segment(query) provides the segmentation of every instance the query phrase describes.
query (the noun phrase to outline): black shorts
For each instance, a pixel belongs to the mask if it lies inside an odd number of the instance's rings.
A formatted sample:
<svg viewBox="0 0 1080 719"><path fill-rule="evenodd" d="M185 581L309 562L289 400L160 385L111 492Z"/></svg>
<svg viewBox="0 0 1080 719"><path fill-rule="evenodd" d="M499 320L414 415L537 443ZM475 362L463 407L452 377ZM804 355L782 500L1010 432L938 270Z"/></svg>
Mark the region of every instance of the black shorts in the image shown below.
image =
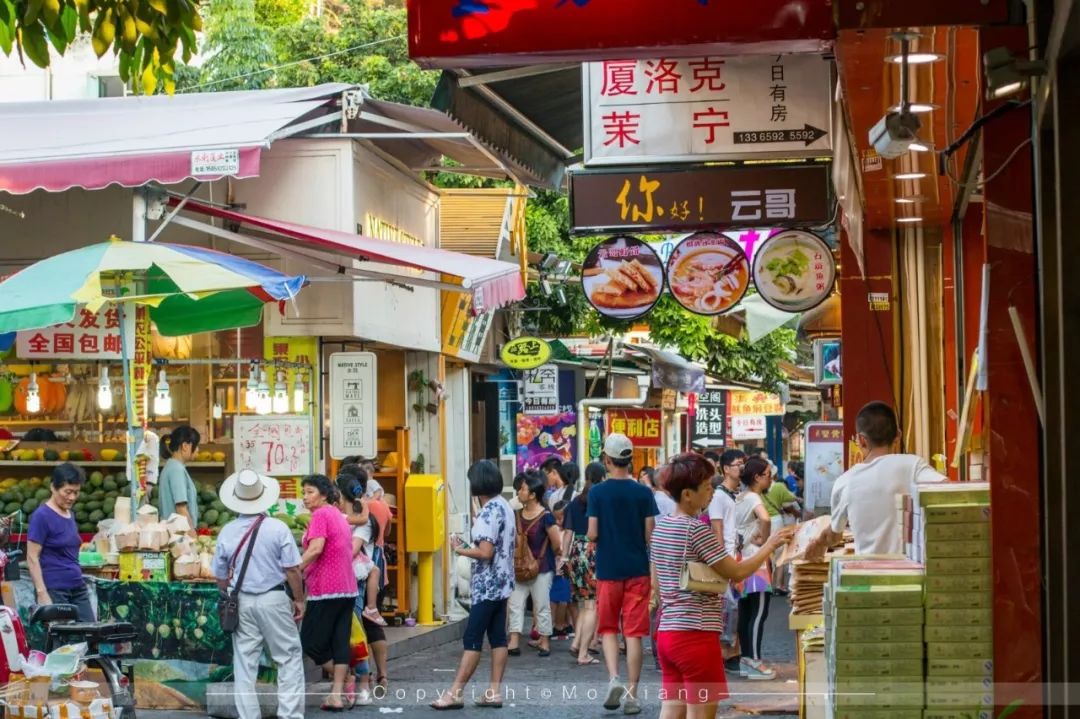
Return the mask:
<svg viewBox="0 0 1080 719"><path fill-rule="evenodd" d="M375 623L365 617L361 616L362 625L369 644L386 641L386 636L383 626Z"/></svg>
<svg viewBox="0 0 1080 719"><path fill-rule="evenodd" d="M497 601L485 600L472 605L463 639L464 650L478 652L482 650L485 632L492 649L508 647L507 626L507 599Z"/></svg>
<svg viewBox="0 0 1080 719"><path fill-rule="evenodd" d="M336 665L350 665L352 659L351 642L351 632L355 597L308 600L300 632L303 651L318 666L331 661Z"/></svg>

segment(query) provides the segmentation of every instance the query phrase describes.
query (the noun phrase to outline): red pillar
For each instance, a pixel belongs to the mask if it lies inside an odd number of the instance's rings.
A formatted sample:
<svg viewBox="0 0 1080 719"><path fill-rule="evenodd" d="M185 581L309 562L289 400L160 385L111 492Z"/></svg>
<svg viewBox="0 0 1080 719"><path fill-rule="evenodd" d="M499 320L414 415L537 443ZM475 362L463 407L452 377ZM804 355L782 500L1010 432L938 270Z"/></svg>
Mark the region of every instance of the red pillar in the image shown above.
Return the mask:
<svg viewBox="0 0 1080 719"><path fill-rule="evenodd" d="M896 389L894 329L898 299L894 280L893 235L890 230L865 230L863 240L865 279L861 273L846 232L842 233L840 279L842 326L842 365L844 369L843 399L845 436L850 440L855 434L855 417L862 406L873 400L886 401L898 408ZM869 293L885 293L890 297L889 311L873 311L869 302Z"/></svg>
<svg viewBox="0 0 1080 719"><path fill-rule="evenodd" d="M1014 306L1019 312L1030 346L1036 341L1037 324L1036 313L1037 272L1032 225L1033 197L1031 149L1020 145L1031 138L1031 115L1027 109L1013 111L989 123L983 132L984 175L993 178L984 189L986 261L992 266L988 330L988 390L985 396L993 520L992 524L996 703L1001 707L1023 696L1020 684L1030 684L1022 712L1028 716L1041 715L1042 648L1040 518L1040 432L1039 419L1008 310ZM1024 28L990 28L979 31L982 51L1006 45L1018 56L1026 56L1027 37Z"/></svg>

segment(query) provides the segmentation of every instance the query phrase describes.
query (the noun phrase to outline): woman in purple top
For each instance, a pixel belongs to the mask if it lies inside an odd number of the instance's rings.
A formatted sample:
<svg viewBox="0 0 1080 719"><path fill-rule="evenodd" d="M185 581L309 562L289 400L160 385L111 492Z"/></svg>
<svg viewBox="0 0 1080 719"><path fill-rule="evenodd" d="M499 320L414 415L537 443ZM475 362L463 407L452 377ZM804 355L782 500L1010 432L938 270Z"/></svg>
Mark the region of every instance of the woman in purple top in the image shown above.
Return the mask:
<svg viewBox="0 0 1080 719"><path fill-rule="evenodd" d="M58 604L69 604L77 607L80 621L91 622L96 620L90 598L78 560L81 543L72 509L86 480L84 471L72 463L63 463L53 470L51 482L51 496L47 503L32 514L29 525L27 561L39 605Z"/></svg>

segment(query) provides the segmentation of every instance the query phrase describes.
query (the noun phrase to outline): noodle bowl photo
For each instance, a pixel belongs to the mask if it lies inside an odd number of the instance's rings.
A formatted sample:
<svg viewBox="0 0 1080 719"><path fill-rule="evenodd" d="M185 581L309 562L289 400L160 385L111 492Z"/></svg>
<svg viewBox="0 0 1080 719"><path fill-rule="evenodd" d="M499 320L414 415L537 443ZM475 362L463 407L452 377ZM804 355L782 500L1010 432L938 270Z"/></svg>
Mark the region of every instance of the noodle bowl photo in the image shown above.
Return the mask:
<svg viewBox="0 0 1080 719"><path fill-rule="evenodd" d="M750 273L749 263L741 246L725 236L709 232L700 232L686 238L676 247L668 261L668 284L673 296L686 309L699 315L718 315L735 306L743 297L749 285Z"/></svg>

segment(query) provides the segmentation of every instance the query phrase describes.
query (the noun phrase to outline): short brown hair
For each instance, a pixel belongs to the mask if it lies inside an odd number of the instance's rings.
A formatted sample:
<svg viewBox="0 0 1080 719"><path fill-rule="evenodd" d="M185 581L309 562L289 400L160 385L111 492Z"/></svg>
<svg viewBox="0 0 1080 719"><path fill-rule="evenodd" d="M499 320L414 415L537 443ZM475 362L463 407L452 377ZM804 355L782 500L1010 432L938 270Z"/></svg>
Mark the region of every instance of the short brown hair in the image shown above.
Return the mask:
<svg viewBox="0 0 1080 719"><path fill-rule="evenodd" d="M704 482L711 482L714 472L712 465L702 455L695 453L682 453L671 458L671 460L659 470L659 483L671 496L676 502L680 502L683 490L696 491Z"/></svg>

